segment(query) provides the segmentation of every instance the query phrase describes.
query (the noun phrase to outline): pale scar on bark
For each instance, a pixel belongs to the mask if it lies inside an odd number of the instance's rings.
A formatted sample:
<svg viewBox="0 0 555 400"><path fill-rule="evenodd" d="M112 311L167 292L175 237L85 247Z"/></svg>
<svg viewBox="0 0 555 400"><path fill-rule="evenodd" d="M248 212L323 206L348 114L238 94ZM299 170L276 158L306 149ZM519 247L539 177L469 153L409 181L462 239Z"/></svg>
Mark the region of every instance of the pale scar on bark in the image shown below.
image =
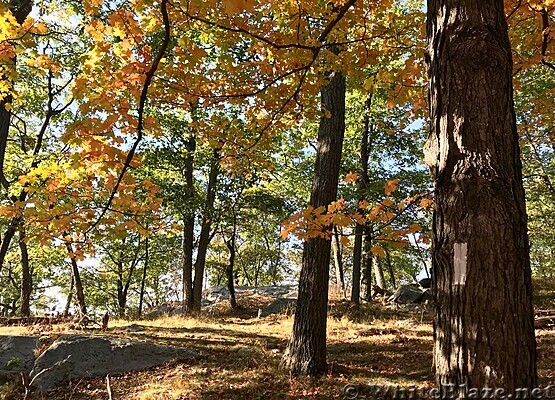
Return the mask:
<svg viewBox="0 0 555 400"><path fill-rule="evenodd" d="M466 280L467 266L467 243L454 243L454 282L452 282L456 285L465 285Z"/></svg>

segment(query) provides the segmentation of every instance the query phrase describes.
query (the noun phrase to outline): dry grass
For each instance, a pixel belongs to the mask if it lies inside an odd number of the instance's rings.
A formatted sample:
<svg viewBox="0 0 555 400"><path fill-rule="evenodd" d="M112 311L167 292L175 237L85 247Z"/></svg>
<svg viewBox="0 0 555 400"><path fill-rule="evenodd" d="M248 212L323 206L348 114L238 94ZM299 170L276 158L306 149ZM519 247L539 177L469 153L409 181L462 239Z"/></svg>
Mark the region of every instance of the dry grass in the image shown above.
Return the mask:
<svg viewBox="0 0 555 400"><path fill-rule="evenodd" d="M190 362L179 361L146 371L136 372L110 378L113 399L138 400L161 399L168 400L223 399L325 399L344 398L343 389L346 383L367 384L390 384L428 386L433 385L432 356L432 331L429 312L389 310L378 303L364 306L360 312L354 312L346 303L338 302L331 310L328 322L328 358L330 366L328 374L318 379L291 379L287 372L279 367L292 328L293 318L285 315L268 317L263 319L251 318L255 313L256 305L243 303L239 311L233 312L223 305L211 315L203 315L197 318L168 317L154 320L112 322L108 334L196 349L200 355L197 360ZM44 396L36 395L31 399L60 399L87 400L108 398L104 379L88 379L79 381ZM538 330L539 368L542 384L555 381L555 331ZM21 392L10 387L0 391L0 400L21 399ZM143 325L145 330L129 334L124 328L132 323ZM24 328L0 328L0 335L24 333ZM55 337L68 327L58 327L51 333Z"/></svg>

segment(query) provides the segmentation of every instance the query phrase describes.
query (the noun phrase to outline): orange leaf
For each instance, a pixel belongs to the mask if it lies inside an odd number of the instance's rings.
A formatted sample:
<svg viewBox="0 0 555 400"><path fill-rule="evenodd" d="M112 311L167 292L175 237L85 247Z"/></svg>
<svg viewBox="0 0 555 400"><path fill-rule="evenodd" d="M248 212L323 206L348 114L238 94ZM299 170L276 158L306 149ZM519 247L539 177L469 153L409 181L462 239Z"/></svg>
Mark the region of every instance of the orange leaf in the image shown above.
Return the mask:
<svg viewBox="0 0 555 400"><path fill-rule="evenodd" d="M384 190L386 195L389 195L397 190L398 182L399 184L399 179L391 179L393 180L388 180L387 182L384 186Z"/></svg>

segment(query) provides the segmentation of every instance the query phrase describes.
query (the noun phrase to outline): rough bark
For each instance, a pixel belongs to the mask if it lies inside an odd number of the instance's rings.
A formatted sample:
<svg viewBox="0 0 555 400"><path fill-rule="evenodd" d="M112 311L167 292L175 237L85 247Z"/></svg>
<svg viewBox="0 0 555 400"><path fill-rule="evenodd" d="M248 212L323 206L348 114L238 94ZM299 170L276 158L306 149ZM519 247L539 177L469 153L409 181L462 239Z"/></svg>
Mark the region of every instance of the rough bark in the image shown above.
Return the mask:
<svg viewBox="0 0 555 400"><path fill-rule="evenodd" d="M32 272L30 267L28 250L27 245L25 241L25 232L24 228L20 228L19 237L19 245L20 251L22 272L21 287L21 301L20 312L21 316L30 316L30 303L33 289L33 285Z"/></svg>
<svg viewBox="0 0 555 400"><path fill-rule="evenodd" d="M194 136L190 135L185 144L187 153L185 159L185 163L183 171L183 178L185 182L185 192L184 201L187 208L185 212L183 220L184 224L182 241L183 283L183 301L182 308L184 313L190 313L193 307L193 262L194 240L194 230L195 216L193 204L194 204L194 190L193 163L194 152L196 148L196 141Z"/></svg>
<svg viewBox="0 0 555 400"><path fill-rule="evenodd" d="M195 271L193 285L193 311L200 311L201 307L203 284L207 250L211 240L212 212L215 200L216 192L216 185L219 172L219 156L218 151L214 148L214 159L209 174L207 189L207 194L203 214L197 254L194 269Z"/></svg>
<svg viewBox="0 0 555 400"><path fill-rule="evenodd" d="M479 388L503 388L508 395L516 389L536 387L536 347L534 333L531 278L527 224L518 139L513 101L511 52L502 0L428 0L427 45L427 58L430 83L431 132L426 148L426 159L435 181L435 201L433 251L433 288L436 313L434 327L436 377L439 385L453 384Z"/></svg>
<svg viewBox="0 0 555 400"><path fill-rule="evenodd" d="M304 242L302 265L299 284L299 291L292 336L284 362L289 368L292 375L318 375L326 371L326 331L329 273L331 242L324 238L311 238ZM321 107L332 116L321 116L319 127L315 166L310 203L313 207L326 206L336 199L339 171L345 127L345 77L337 72L330 75L330 83L321 89Z"/></svg>

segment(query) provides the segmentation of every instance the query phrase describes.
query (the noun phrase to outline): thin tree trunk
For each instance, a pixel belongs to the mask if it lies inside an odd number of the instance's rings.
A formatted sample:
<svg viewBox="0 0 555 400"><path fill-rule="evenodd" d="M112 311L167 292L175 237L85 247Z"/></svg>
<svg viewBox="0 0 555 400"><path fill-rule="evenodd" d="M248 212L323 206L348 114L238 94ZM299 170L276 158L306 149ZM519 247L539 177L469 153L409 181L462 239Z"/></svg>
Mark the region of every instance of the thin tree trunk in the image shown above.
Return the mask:
<svg viewBox="0 0 555 400"><path fill-rule="evenodd" d="M339 241L339 234L337 228L338 227L334 227L334 234L332 240L332 245L334 257L335 274L337 287L339 288L344 298L346 296L345 291L344 278L342 256L341 245Z"/></svg>
<svg viewBox="0 0 555 400"><path fill-rule="evenodd" d="M66 303L64 310L63 315L64 318L68 318L72 301L74 288L74 279L73 274L71 274L70 285L69 291L67 296Z"/></svg>
<svg viewBox="0 0 555 400"><path fill-rule="evenodd" d="M284 362L289 368L292 375L318 375L326 371L326 333L330 255L331 241L324 238L310 238L304 242L302 266L300 276L298 296L292 335ZM339 171L345 127L345 78L341 73L337 72L330 75L329 84L321 89L321 107L328 115L320 118L314 175L310 203L314 207L326 206L336 199Z"/></svg>
<svg viewBox="0 0 555 400"><path fill-rule="evenodd" d="M30 266L27 245L25 241L25 231L23 227L19 230L19 246L20 250L22 271L21 290L21 305L20 312L22 316L30 316L30 303L32 294L33 286L32 274Z"/></svg>
<svg viewBox="0 0 555 400"><path fill-rule="evenodd" d="M390 281L394 290L395 289L397 288L397 285L393 266L391 262L391 258L389 250L385 249L386 253L386 259Z"/></svg>
<svg viewBox="0 0 555 400"><path fill-rule="evenodd" d="M445 385L454 384L455 398L464 396L458 385L474 388L502 388L506 395L513 394L516 388L535 388L537 381L531 275L524 194L512 86L512 56L502 0L429 0L427 9L428 67L430 82L430 110L431 130L426 149L426 159L435 181L435 210L433 226L433 268L432 279L436 313L434 325L434 359L438 384L442 391L441 398L446 396Z"/></svg>
<svg viewBox="0 0 555 400"><path fill-rule="evenodd" d="M229 293L229 300L231 308L234 309L238 306L237 305L234 284L234 271L236 252L236 215L233 218L233 230L230 239L226 242L229 252L229 261L226 270L227 285Z"/></svg>
<svg viewBox="0 0 555 400"><path fill-rule="evenodd" d="M363 300L368 301L372 301L372 261L371 246L372 240L371 236L369 232L369 228L365 226L364 229L363 241L362 268L362 296Z"/></svg>
<svg viewBox="0 0 555 400"><path fill-rule="evenodd" d="M125 317L126 298L124 291L123 280L123 261L118 261L116 265L117 267L117 294L118 312L118 316L121 318Z"/></svg>
<svg viewBox="0 0 555 400"><path fill-rule="evenodd" d="M218 151L214 148L214 159L209 174L207 190L207 195L204 209L197 253L197 257L195 263L195 272L193 284L193 311L200 311L201 306L204 272L205 267L207 250L211 240L211 234L212 216L216 193L216 185L219 172L219 158Z"/></svg>
<svg viewBox="0 0 555 400"><path fill-rule="evenodd" d="M352 279L351 302L355 304L357 307L360 305L361 289L361 268L362 254L363 232L363 225L357 224L355 227L355 237L353 249L353 260Z"/></svg>
<svg viewBox="0 0 555 400"><path fill-rule="evenodd" d="M369 180L368 168L370 145L370 133L371 129L370 118L370 111L373 95L369 94L364 102L362 127L360 135L360 176L358 180L358 191L359 201L365 198ZM353 265L351 301L358 307L360 305L361 291L361 279L365 281L367 273L365 266L367 264L365 254L366 250L362 248L365 246L366 230L365 225L357 224L355 228L355 238L353 252ZM367 291L363 285L363 297L367 298ZM364 210L359 210L360 214L364 214Z"/></svg>
<svg viewBox="0 0 555 400"><path fill-rule="evenodd" d="M183 171L183 176L185 183L185 194L184 199L187 209L185 210L182 246L183 253L182 257L183 265L183 300L182 309L185 314L190 313L193 307L193 262L194 240L194 232L195 214L193 205L194 203L194 167L193 163L194 159L194 154L196 147L196 139L192 133L185 144L187 154L185 159L185 163Z"/></svg>
<svg viewBox="0 0 555 400"><path fill-rule="evenodd" d="M74 283L75 291L79 309L80 315L87 315L85 297L79 270L78 266L73 250L71 243L66 243L66 247L70 260L72 268L72 274Z"/></svg>
<svg viewBox="0 0 555 400"><path fill-rule="evenodd" d="M373 256L373 262L374 274L376 283L376 287L379 288L380 291L384 292L388 289L387 288L386 282L383 270L383 264L377 256Z"/></svg>
<svg viewBox="0 0 555 400"><path fill-rule="evenodd" d="M138 310L138 315L140 316L142 315L145 292L146 279L149 262L149 238L148 235L145 239L145 258L143 266L141 281Z"/></svg>
<svg viewBox="0 0 555 400"><path fill-rule="evenodd" d="M8 140L11 121L11 113L8 108L13 99L12 94L7 94L0 102L0 185L7 193L10 185L6 177L4 169L6 152ZM5 4L12 13L18 24L22 24L30 13L33 5L33 0L11 0ZM4 262L6 256L11 242L22 219L18 217L11 220L0 244L0 271L2 270ZM16 57L7 60L5 67L6 69L15 68L16 64ZM4 81L10 79L0 73L0 80Z"/></svg>

